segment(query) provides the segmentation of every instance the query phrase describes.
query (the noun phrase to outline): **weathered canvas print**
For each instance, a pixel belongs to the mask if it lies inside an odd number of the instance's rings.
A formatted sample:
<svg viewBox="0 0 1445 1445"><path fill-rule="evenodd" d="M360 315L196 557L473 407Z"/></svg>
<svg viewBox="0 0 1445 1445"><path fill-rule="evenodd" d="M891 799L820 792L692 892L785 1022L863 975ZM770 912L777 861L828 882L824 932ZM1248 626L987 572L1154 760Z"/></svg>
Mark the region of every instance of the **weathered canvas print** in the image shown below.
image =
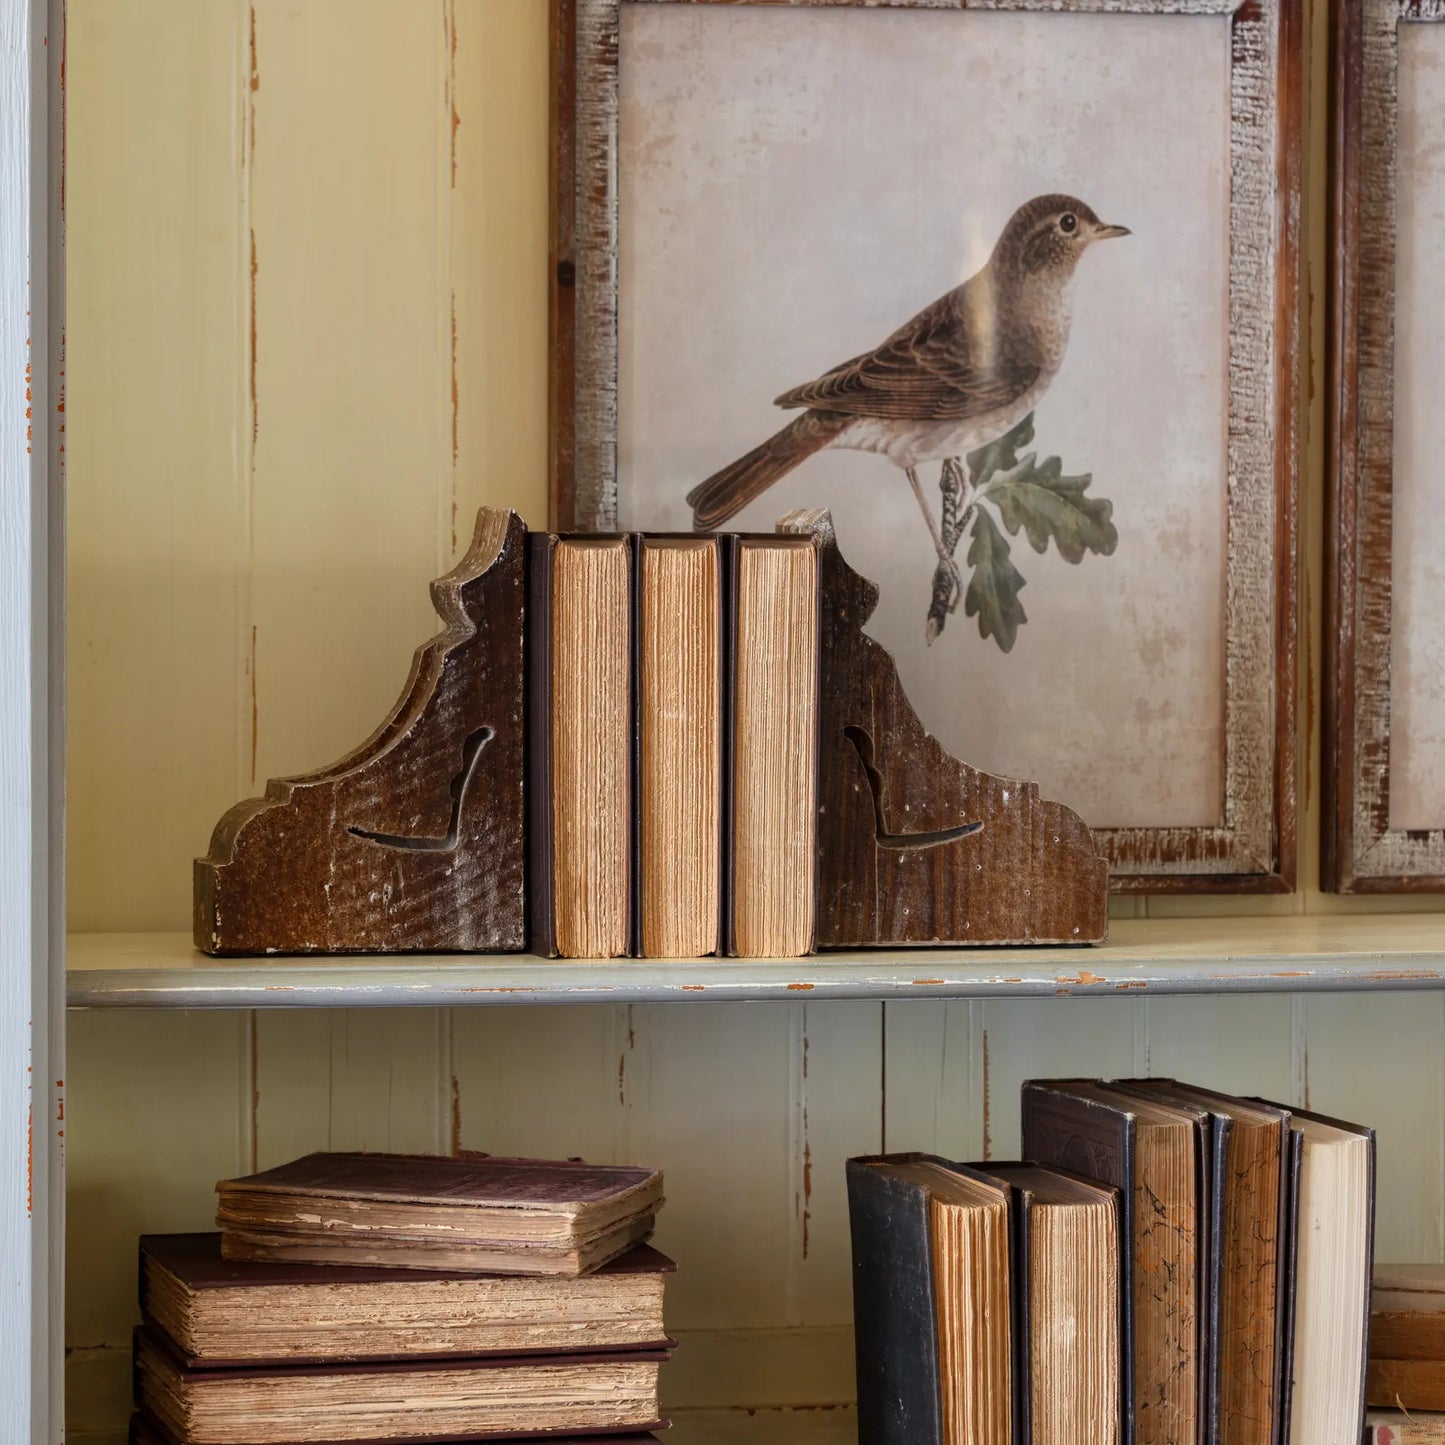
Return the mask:
<svg viewBox="0 0 1445 1445"><path fill-rule="evenodd" d="M870 631L891 650L919 715L946 747L977 766L1029 778L1103 828L1216 826L1224 822L1227 480L1229 423L1231 30L1228 16L951 11L907 8L622 3L618 55L617 521L626 528L767 530L792 507L831 507L843 550L882 590Z"/></svg>
<svg viewBox="0 0 1445 1445"><path fill-rule="evenodd" d="M1440 383L1445 374L1445 299L1439 279L1445 274L1445 24L1405 24L1399 28L1399 115L1395 353L1395 426L1390 763L1390 824L1398 830L1429 830L1445 826L1445 539L1440 522L1445 506L1445 478L1439 463L1445 452L1445 413L1440 406Z"/></svg>

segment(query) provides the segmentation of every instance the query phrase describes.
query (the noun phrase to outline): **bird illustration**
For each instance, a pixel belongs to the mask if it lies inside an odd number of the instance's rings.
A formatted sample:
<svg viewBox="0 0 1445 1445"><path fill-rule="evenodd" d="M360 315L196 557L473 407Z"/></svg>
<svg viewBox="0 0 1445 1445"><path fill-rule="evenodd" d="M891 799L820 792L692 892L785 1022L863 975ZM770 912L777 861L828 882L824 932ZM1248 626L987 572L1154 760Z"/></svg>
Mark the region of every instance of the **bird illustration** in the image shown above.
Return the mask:
<svg viewBox="0 0 1445 1445"><path fill-rule="evenodd" d="M905 472L929 526L940 561L958 589L960 575L919 483L917 468L925 462L954 460L999 438L1030 414L1059 370L1070 335L1072 282L1079 258L1097 241L1131 234L1127 227L1102 223L1088 204L1067 195L1049 194L1028 201L1010 217L983 269L911 318L877 347L776 398L775 405L803 412L765 442L698 485L688 495L697 532L717 528L812 454L833 447L882 454Z"/></svg>

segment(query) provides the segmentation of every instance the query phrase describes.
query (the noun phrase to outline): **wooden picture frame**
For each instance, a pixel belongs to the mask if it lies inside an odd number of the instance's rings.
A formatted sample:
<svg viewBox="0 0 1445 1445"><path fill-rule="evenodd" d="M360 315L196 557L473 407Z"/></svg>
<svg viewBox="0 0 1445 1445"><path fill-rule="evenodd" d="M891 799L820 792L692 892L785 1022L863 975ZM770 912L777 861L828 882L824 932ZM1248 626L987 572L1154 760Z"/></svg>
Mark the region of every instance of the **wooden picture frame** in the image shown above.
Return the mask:
<svg viewBox="0 0 1445 1445"><path fill-rule="evenodd" d="M1117 892L1206 893L1292 891L1295 881L1296 664L1299 443L1297 421L1300 327L1299 241L1302 134L1302 6L1299 0L999 0L984 7L928 0L841 0L874 8L1215 18L1227 26L1228 95L1219 102L1227 118L1227 297L1218 303L1228 330L1219 508L1225 515L1221 660L1214 700L1221 716L1217 820L1096 828ZM551 328L551 521L557 530L600 531L618 525L619 319L619 40L623 7L689 6L697 0L554 0L554 205ZM756 0L712 0L703 10L760 3ZM806 0L782 0L820 13Z"/></svg>
<svg viewBox="0 0 1445 1445"><path fill-rule="evenodd" d="M1392 661L1395 599L1396 321L1400 95L1399 40L1403 26L1445 21L1445 6L1434 0L1338 0L1334 13L1334 114L1332 177L1334 269L1331 296L1331 442L1326 591L1322 885L1334 891L1365 894L1445 891L1445 815L1435 827L1402 826L1392 815Z"/></svg>

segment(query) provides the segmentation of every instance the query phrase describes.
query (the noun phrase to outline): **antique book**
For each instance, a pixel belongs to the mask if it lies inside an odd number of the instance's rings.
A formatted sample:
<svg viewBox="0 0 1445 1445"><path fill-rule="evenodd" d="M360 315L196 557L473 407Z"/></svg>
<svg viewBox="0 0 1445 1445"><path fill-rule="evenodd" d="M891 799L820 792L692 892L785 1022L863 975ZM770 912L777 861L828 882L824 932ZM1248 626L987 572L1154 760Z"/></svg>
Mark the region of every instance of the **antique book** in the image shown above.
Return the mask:
<svg viewBox="0 0 1445 1445"><path fill-rule="evenodd" d="M733 954L750 957L795 957L811 952L815 939L818 670L818 566L816 545L811 537L742 535L731 539L730 717L729 818L729 948Z"/></svg>
<svg viewBox="0 0 1445 1445"><path fill-rule="evenodd" d="M639 1246L592 1274L576 1278L233 1261L223 1259L219 1233L142 1236L140 1243L140 1299L143 1316L165 1333L189 1366L207 1367L258 1362L283 1363L354 1359L661 1348L669 1344L663 1325L663 1289L673 1261L647 1246Z"/></svg>
<svg viewBox="0 0 1445 1445"><path fill-rule="evenodd" d="M1364 1445L1445 1445L1445 1413L1426 1412L1371 1409L1366 1413Z"/></svg>
<svg viewBox="0 0 1445 1445"><path fill-rule="evenodd" d="M1120 1352L1121 1307L1118 1191L1057 1170L1029 1163L988 1163L988 1174L1012 1186L1014 1205L1014 1291L1020 1445L1117 1445L1121 1427Z"/></svg>
<svg viewBox="0 0 1445 1445"><path fill-rule="evenodd" d="M1204 1432L1200 1409L1202 1279L1200 1242L1204 1144L1196 1112L1123 1092L1091 1080L1038 1080L1025 1082L1022 1092L1022 1133L1024 1156L1120 1189L1123 1299L1125 1440L1131 1445L1200 1445Z"/></svg>
<svg viewBox="0 0 1445 1445"><path fill-rule="evenodd" d="M584 1274L602 1266L648 1236L662 1199L662 1174L633 1166L591 1166L579 1162L357 1153L316 1153L264 1172L217 1184L219 1224L224 1258L526 1274Z"/></svg>
<svg viewBox="0 0 1445 1445"><path fill-rule="evenodd" d="M1206 1256L1208 1403L1207 1439L1214 1445L1273 1445L1281 1416L1283 1326L1286 1278L1284 1240L1287 1201L1289 1118L1288 1110L1165 1079L1128 1081L1128 1086L1163 1099L1198 1106L1211 1115L1209 1193L1211 1202Z"/></svg>
<svg viewBox="0 0 1445 1445"><path fill-rule="evenodd" d="M184 1445L287 1445L291 1442L384 1441L406 1438L468 1439L550 1431L576 1434L612 1430L649 1430L658 1426L657 1374L667 1352L652 1352L244 1367L224 1370L189 1369L159 1333L141 1327L134 1338L136 1404Z"/></svg>
<svg viewBox="0 0 1445 1445"><path fill-rule="evenodd" d="M650 958L696 958L721 951L722 777L724 721L723 564L717 537L638 537L637 542L637 796L639 953Z"/></svg>
<svg viewBox="0 0 1445 1445"><path fill-rule="evenodd" d="M1371 1355L1392 1359L1416 1359L1445 1360L1445 1264L1378 1264L1374 1265L1369 1343Z"/></svg>
<svg viewBox="0 0 1445 1445"><path fill-rule="evenodd" d="M1445 1361L1438 1360L1382 1358L1372 1353L1369 1360L1365 1400L1369 1405L1407 1410L1445 1411Z"/></svg>
<svg viewBox="0 0 1445 1445"><path fill-rule="evenodd" d="M847 1178L853 1259L859 1439L865 1445L1009 1445L1015 1438L1011 1315L1010 1194L1008 1186L975 1169L920 1153L849 1160Z"/></svg>
<svg viewBox="0 0 1445 1445"><path fill-rule="evenodd" d="M1375 1181L1375 1140L1373 1130L1299 1110L1291 1110L1288 1267L1291 1277L1284 1344L1285 1374L1282 1439L1286 1445L1357 1445L1363 1426L1371 1286Z"/></svg>
<svg viewBox="0 0 1445 1445"><path fill-rule="evenodd" d="M657 1445L657 1437L650 1433L638 1433L628 1430L624 1432L606 1431L594 1431L586 1435L578 1435L571 1432L547 1433L538 1437L546 1445ZM184 1441L172 1435L164 1426L139 1411L131 1416L128 1435L128 1445L188 1445ZM427 1441L418 1441L411 1436L407 1445L432 1445Z"/></svg>
<svg viewBox="0 0 1445 1445"><path fill-rule="evenodd" d="M529 889L533 951L543 954L590 958L624 957L633 948L632 881L632 540L627 537L560 538L546 533L529 537L528 691L530 712L528 761Z"/></svg>

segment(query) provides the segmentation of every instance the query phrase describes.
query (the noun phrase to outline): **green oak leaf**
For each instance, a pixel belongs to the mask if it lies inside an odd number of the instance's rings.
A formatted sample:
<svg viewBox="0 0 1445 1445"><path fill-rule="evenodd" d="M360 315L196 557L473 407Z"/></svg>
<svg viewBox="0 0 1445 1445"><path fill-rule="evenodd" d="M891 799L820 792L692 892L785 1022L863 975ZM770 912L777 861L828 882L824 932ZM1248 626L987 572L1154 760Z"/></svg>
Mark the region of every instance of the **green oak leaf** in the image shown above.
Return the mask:
<svg viewBox="0 0 1445 1445"><path fill-rule="evenodd" d="M1039 465L1028 455L1013 473L992 484L988 492L1010 534L1016 536L1022 528L1035 552L1044 553L1051 537L1064 560L1077 565L1088 551L1100 556L1114 553L1119 535L1111 520L1112 504L1108 499L1085 497L1091 476L1063 476L1061 460L1052 456Z"/></svg>
<svg viewBox="0 0 1445 1445"><path fill-rule="evenodd" d="M965 595L966 616L977 616L980 635L984 640L992 636L1005 654L1012 650L1019 626L1028 619L1017 597L1026 581L1009 560L1010 547L988 512L980 507L976 512L966 564L973 569Z"/></svg>
<svg viewBox="0 0 1445 1445"><path fill-rule="evenodd" d="M1009 431L992 442L967 454L966 460L969 482L975 488L995 474L1011 472L1019 465L1017 452L1034 440L1032 412Z"/></svg>

